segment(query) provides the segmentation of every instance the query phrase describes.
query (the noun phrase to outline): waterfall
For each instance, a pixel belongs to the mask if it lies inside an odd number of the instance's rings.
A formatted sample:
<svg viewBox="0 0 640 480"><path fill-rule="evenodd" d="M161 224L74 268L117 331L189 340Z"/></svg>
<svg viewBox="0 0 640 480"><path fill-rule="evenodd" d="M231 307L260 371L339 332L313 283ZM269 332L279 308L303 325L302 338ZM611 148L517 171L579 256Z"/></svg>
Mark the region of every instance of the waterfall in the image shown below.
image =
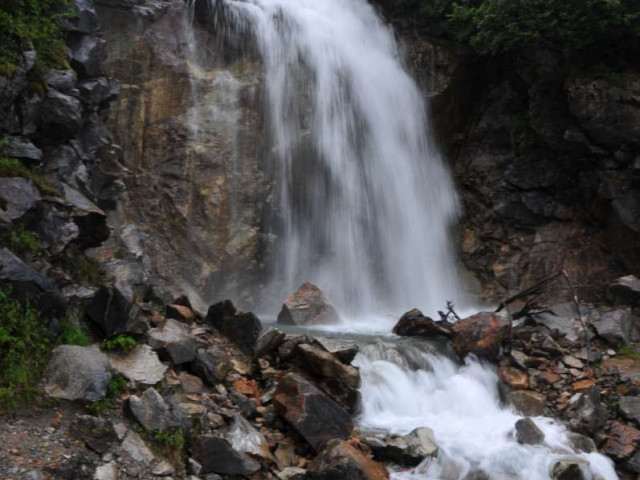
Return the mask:
<svg viewBox="0 0 640 480"><path fill-rule="evenodd" d="M531 446L518 444L514 436L514 425L521 416L501 405L498 389L498 377L493 369L473 358L467 358L463 365L458 365L445 356L425 352L423 348L396 342L380 341L364 346L355 363L361 370L363 409L360 421L362 429L377 429L405 435L417 427L429 426L433 431L440 451L435 461L426 461L414 469L396 472L391 476L396 480L459 480L489 478L493 480L550 480L550 470L555 462L569 458L583 460L585 479L614 480L618 478L609 459L597 453L577 453L571 446L564 427L548 418L534 417L534 422L545 434L544 445Z"/></svg>
<svg viewBox="0 0 640 480"><path fill-rule="evenodd" d="M282 226L273 282L278 303L306 279L323 288L339 309L348 316L375 312L396 314L416 306L432 314L448 300L460 295L449 233L456 210L456 198L450 175L430 134L430 127L422 94L404 68L392 33L365 0L213 0L212 9L224 10L225 20L253 38L263 61L273 167L280 184L279 198Z"/></svg>

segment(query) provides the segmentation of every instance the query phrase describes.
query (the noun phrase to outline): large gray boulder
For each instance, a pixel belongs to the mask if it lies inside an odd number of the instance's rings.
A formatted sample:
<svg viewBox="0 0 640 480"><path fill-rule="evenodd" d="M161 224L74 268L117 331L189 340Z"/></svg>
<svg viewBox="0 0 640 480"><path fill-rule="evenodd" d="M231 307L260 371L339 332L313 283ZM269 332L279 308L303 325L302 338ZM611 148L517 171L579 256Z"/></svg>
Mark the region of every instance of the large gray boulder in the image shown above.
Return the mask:
<svg viewBox="0 0 640 480"><path fill-rule="evenodd" d="M136 419L145 429L161 431L181 428L184 424L184 420L181 415L179 410L174 408L152 387L144 392L141 396L132 395L129 400L129 407L133 415Z"/></svg>
<svg viewBox="0 0 640 480"><path fill-rule="evenodd" d="M0 220L8 223L20 218L36 206L41 197L37 189L31 180L20 177L6 177L0 179Z"/></svg>
<svg viewBox="0 0 640 480"><path fill-rule="evenodd" d="M138 324L137 319L139 312L139 308L130 301L116 287L103 287L97 292L92 301L87 308L85 312L88 318L99 327L104 333L108 337L123 333L134 331Z"/></svg>
<svg viewBox="0 0 640 480"><path fill-rule="evenodd" d="M69 400L83 400L93 402L99 400L104 397L108 383L111 377L109 360L96 344L88 347L65 345L58 347L54 350L44 373L43 386L46 393L51 397Z"/></svg>
<svg viewBox="0 0 640 480"><path fill-rule="evenodd" d="M146 385L150 386L159 383L163 379L168 367L159 360L158 356L149 345L139 345L126 355L114 354L108 354L109 360L113 369L129 380L141 385Z"/></svg>
<svg viewBox="0 0 640 480"><path fill-rule="evenodd" d="M352 366L344 364L337 359L334 355L320 348L306 344L300 344L297 349L297 363L305 370L320 377L327 378L334 378L349 387L358 389L360 385L360 375L358 369Z"/></svg>
<svg viewBox="0 0 640 480"><path fill-rule="evenodd" d="M260 321L257 316L250 312L243 312L236 309L232 302L227 299L210 307L206 316L205 322L225 336L233 341L246 353L250 355L254 355L256 351L257 342L261 332L262 328Z"/></svg>
<svg viewBox="0 0 640 480"><path fill-rule="evenodd" d="M197 348L200 342L198 338L190 333L188 326L184 324L171 319L167 319L165 324L157 328L150 329L148 332L148 344L155 349L166 353L174 364L179 365L193 361L196 357Z"/></svg>
<svg viewBox="0 0 640 480"><path fill-rule="evenodd" d="M518 443L526 445L538 445L543 443L545 436L541 429L535 424L531 418L527 417L520 419L515 423L516 437Z"/></svg>
<svg viewBox="0 0 640 480"><path fill-rule="evenodd" d="M201 474L214 473L224 475L248 476L256 472L260 469L260 464L244 453L235 450L229 442L221 438L211 435L202 435L196 439L194 447L194 457L202 466Z"/></svg>
<svg viewBox="0 0 640 480"><path fill-rule="evenodd" d="M634 421L638 424L640 424L640 396L628 396L624 397L621 397L618 402L618 406L623 415L628 419Z"/></svg>
<svg viewBox="0 0 640 480"><path fill-rule="evenodd" d="M406 466L416 466L422 462L426 457L435 457L438 452L438 446L436 445L433 431L429 428L425 427L421 427L404 436L394 435L387 435L367 436L362 439L365 444L371 448L375 459L394 463Z"/></svg>
<svg viewBox="0 0 640 480"><path fill-rule="evenodd" d="M629 275L615 279L609 286L608 289L609 295L615 303L623 305L630 305L635 306L640 305L640 279L633 275Z"/></svg>
<svg viewBox="0 0 640 480"><path fill-rule="evenodd" d="M220 349L214 348L198 349L195 360L192 364L192 371L210 385L215 385L224 380L227 374L232 368L232 364L231 359L227 353Z"/></svg>
<svg viewBox="0 0 640 480"><path fill-rule="evenodd" d="M103 61L106 55L106 40L96 36L83 35L72 37L68 43L71 54L71 62L73 67L82 74L88 76L98 76L103 74Z"/></svg>
<svg viewBox="0 0 640 480"><path fill-rule="evenodd" d="M79 131L83 124L82 107L81 102L72 96L66 95L53 89L49 89L40 107L39 124L39 131L50 137L55 137L56 139L73 137Z"/></svg>
<svg viewBox="0 0 640 480"><path fill-rule="evenodd" d="M43 155L42 151L31 142L31 141L24 137L18 137L10 136L5 138L5 142L1 149L3 154L3 155L29 161L36 163L40 161Z"/></svg>
<svg viewBox="0 0 640 480"><path fill-rule="evenodd" d="M630 343L631 328L634 321L633 313L631 308L623 308L602 312L594 310L589 317L589 321L595 330L598 336L615 346Z"/></svg>

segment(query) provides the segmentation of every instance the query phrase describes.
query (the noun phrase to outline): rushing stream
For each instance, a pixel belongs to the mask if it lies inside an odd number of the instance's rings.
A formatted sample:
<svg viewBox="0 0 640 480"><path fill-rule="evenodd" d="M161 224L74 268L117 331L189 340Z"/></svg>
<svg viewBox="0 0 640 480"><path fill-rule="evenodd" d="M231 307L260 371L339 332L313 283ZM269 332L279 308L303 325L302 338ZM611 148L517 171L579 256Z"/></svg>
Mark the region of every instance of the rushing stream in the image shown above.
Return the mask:
<svg viewBox="0 0 640 480"><path fill-rule="evenodd" d="M210 11L224 22L219 31L235 30L255 43L263 61L269 134L281 189L279 196L283 227L273 282L273 298L282 299L303 281L312 281L325 290L346 318L361 319L339 328L352 331L377 329L386 322L388 333L393 323L384 320L384 313L397 314L416 306L433 315L449 299L461 298L449 233L456 210L456 197L450 176L432 140L423 96L402 64L393 34L366 0L210 0ZM420 426L431 427L440 450L437 458L410 470L393 471L394 480L417 480L548 480L550 467L562 457L582 458L586 478L617 479L609 460L598 454L578 454L572 450L564 427L541 416L534 421L546 433L544 446L520 446L514 438L514 425L519 416L501 404L498 392L498 379L492 367L469 358L462 367L437 350L384 335L376 339L369 335L358 337L362 347L356 361L362 376L363 411L359 418L361 427L405 434Z"/></svg>

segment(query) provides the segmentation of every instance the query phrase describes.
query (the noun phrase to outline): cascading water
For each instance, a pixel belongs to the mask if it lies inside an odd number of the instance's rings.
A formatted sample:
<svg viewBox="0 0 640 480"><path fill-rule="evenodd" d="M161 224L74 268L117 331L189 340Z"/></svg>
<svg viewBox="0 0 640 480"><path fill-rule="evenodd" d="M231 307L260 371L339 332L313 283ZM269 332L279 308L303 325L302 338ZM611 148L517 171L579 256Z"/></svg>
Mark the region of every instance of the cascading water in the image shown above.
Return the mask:
<svg viewBox="0 0 640 480"><path fill-rule="evenodd" d="M350 317L385 312L397 313L417 305L430 314L460 293L447 231L457 208L450 178L428 134L429 127L421 94L402 67L392 35L365 0L210 0L211 12L224 18L224 26L254 37L263 60L273 152L279 171L281 206L284 228L273 294L279 301L303 280L310 280L326 290L343 313ZM495 370L470 357L461 367L442 354L403 340L379 339L374 342L363 336L361 352L354 361L361 371L363 410L358 419L363 430L376 429L402 434L423 426L432 428L439 448L438 458L426 460L414 469L393 471L393 480L550 480L550 468L562 458L582 462L585 479L616 480L611 461L601 455L574 452L564 427L541 416L534 421L545 434L545 445L527 446L518 444L512 432L518 415L500 404ZM234 444L244 452L259 448L241 425L234 432Z"/></svg>
<svg viewBox="0 0 640 480"><path fill-rule="evenodd" d="M274 295L281 299L306 279L321 286L346 317L373 312L400 312L414 305L432 313L460 293L448 233L457 205L450 177L431 138L422 95L401 64L393 35L365 0L220 0L231 23L254 35L264 64L273 153L280 174L283 232L274 281L278 286Z"/></svg>
<svg viewBox="0 0 640 480"><path fill-rule="evenodd" d="M576 453L571 446L565 428L545 417L536 417L534 421L545 434L544 445L529 446L518 444L514 436L514 426L520 416L500 404L497 374L489 367L470 357L461 367L445 356L426 352L410 344L379 340L363 347L355 362L360 368L362 379L363 412L360 419L361 427L405 434L418 427L427 426L432 428L440 450L437 459L425 462L410 471L398 471L393 474L394 480L459 480L488 478L492 480L549 480L552 466L559 460L583 461L584 478L610 480L617 479L611 460L597 453Z"/></svg>

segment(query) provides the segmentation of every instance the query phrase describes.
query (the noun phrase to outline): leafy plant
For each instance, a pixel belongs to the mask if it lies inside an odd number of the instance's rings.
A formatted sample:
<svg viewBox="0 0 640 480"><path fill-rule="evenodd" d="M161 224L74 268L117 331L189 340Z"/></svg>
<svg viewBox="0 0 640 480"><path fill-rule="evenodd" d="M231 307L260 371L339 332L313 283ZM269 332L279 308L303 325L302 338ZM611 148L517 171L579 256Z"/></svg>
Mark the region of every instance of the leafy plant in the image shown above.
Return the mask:
<svg viewBox="0 0 640 480"><path fill-rule="evenodd" d="M184 459L183 457L186 443L182 430L166 431L153 430L148 432L151 436L156 444L167 458L175 464L179 464L183 463Z"/></svg>
<svg viewBox="0 0 640 480"><path fill-rule="evenodd" d="M15 72L22 52L31 49L35 49L37 53L36 62L36 69L53 68L70 68L67 61L63 34L58 26L62 19L73 16L73 12L68 6L67 0L3 0L0 4L0 74L10 76Z"/></svg>
<svg viewBox="0 0 640 480"><path fill-rule="evenodd" d="M37 387L37 383L50 351L50 343L46 325L41 320L38 311L28 303L24 303L12 298L10 290L0 288L0 411L12 408L19 404L29 403L37 398L39 391Z"/></svg>
<svg viewBox="0 0 640 480"><path fill-rule="evenodd" d="M9 249L19 256L23 256L26 254L36 255L41 253L43 249L43 246L37 233L33 231L27 230L20 226L8 232L6 243Z"/></svg>
<svg viewBox="0 0 640 480"><path fill-rule="evenodd" d="M26 166L21 162L18 159L5 157L0 157L0 177L22 177L31 180L44 194L57 195L57 191L41 173L34 171Z"/></svg>
<svg viewBox="0 0 640 480"><path fill-rule="evenodd" d="M85 407L92 415L99 416L107 411L116 408L116 400L121 394L127 390L128 382L122 375L114 375L108 383L105 397L97 401L85 405Z"/></svg>
<svg viewBox="0 0 640 480"><path fill-rule="evenodd" d="M634 360L640 360L640 353L633 346L627 345L619 345L616 350L617 355L623 358L626 358Z"/></svg>
<svg viewBox="0 0 640 480"><path fill-rule="evenodd" d="M90 341L84 329L79 325L73 323L69 321L65 321L61 323L61 333L59 338L60 344L72 345L85 346L89 345Z"/></svg>
<svg viewBox="0 0 640 480"><path fill-rule="evenodd" d="M124 334L120 334L112 338L101 341L101 347L103 350L116 352L122 354L126 354L138 345L138 341L130 335Z"/></svg>

